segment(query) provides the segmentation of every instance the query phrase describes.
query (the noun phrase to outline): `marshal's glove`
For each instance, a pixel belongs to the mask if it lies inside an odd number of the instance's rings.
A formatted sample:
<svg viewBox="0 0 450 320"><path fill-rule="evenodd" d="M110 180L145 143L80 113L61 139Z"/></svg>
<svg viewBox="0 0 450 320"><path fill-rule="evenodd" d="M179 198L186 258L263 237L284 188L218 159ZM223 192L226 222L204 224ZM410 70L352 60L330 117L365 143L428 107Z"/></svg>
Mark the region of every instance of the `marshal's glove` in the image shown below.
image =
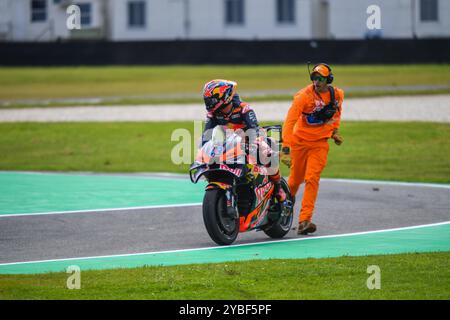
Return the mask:
<svg viewBox="0 0 450 320"><path fill-rule="evenodd" d="M290 168L291 166L291 160L290 151L289 147L284 147L283 146L282 151L280 154L280 161L288 167Z"/></svg>
<svg viewBox="0 0 450 320"><path fill-rule="evenodd" d="M340 134L338 130L339 129L334 129L331 137L334 141L337 146L341 145L344 141L343 137Z"/></svg>

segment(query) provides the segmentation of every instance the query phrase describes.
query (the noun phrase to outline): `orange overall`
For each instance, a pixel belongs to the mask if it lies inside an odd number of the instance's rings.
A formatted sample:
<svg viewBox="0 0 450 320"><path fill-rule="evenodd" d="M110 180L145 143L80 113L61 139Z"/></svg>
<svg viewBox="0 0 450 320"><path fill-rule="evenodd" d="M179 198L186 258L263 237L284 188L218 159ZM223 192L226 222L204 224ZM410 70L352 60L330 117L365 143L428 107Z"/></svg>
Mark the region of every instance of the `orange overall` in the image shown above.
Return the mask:
<svg viewBox="0 0 450 320"><path fill-rule="evenodd" d="M294 99L287 115L283 128L283 147L289 147L291 156L291 169L288 182L292 195L295 197L301 183L305 181L305 188L299 218L299 222L306 221L311 221L319 187L320 176L327 162L327 158L329 147L327 139L332 136L334 130L339 128L344 93L341 89L335 88L335 98L338 102L338 110L328 122L324 123L311 123L307 115L311 113L316 109L327 105L330 101L330 92L320 93L315 92L313 85L309 85L295 94Z"/></svg>

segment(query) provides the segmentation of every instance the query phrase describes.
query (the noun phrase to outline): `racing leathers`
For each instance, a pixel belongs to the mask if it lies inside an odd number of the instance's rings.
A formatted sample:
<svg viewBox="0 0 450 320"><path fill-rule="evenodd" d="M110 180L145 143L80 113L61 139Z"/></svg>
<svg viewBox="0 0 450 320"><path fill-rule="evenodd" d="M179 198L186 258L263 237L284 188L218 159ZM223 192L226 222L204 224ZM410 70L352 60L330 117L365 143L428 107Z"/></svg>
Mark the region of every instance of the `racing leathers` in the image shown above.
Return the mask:
<svg viewBox="0 0 450 320"><path fill-rule="evenodd" d="M226 129L236 130L240 129L244 131L251 129L255 130L256 137L255 141L259 148L265 148L270 150L269 146L266 142L259 138L259 126L255 111L246 103L241 101L239 96L237 93L232 100L232 108L229 114L226 115L219 113L208 112L202 137L202 147L208 140L213 128L219 125ZM280 185L281 177L277 163L276 171L273 175L269 175L269 179L274 183L276 196L279 201L283 201L286 199L286 195Z"/></svg>

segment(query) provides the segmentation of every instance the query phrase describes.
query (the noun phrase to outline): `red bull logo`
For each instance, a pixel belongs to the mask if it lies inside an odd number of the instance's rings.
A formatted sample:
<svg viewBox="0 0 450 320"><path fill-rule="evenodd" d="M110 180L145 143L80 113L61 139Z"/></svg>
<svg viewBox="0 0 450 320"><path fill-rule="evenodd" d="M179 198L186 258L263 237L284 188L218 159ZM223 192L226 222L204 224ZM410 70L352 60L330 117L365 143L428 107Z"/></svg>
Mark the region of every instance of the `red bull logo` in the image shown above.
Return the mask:
<svg viewBox="0 0 450 320"><path fill-rule="evenodd" d="M227 166L228 165L221 164L219 168L222 170L225 170L230 172L234 174L239 177L241 175L242 171L242 169L236 168L234 169Z"/></svg>
<svg viewBox="0 0 450 320"><path fill-rule="evenodd" d="M272 188L272 184L271 183L267 183L262 186L258 187L257 187L255 191L258 201L259 202L263 200L265 196L270 190Z"/></svg>

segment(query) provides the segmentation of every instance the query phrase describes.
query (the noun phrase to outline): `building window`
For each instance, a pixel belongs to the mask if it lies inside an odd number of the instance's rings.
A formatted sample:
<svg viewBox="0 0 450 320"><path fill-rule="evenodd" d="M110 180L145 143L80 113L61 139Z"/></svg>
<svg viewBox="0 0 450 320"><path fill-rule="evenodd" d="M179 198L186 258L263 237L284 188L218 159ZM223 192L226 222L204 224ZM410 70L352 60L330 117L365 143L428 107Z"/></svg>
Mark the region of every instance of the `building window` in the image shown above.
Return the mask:
<svg viewBox="0 0 450 320"><path fill-rule="evenodd" d="M92 22L92 7L91 3L82 3L80 4L76 4L80 9L80 21L82 26L90 26Z"/></svg>
<svg viewBox="0 0 450 320"><path fill-rule="evenodd" d="M284 24L285 23L290 24L295 23L295 0L277 0L277 6L276 10L277 14L277 21Z"/></svg>
<svg viewBox="0 0 450 320"><path fill-rule="evenodd" d="M47 0L32 0L31 3L31 21L34 22L39 22L46 21L47 17Z"/></svg>
<svg viewBox="0 0 450 320"><path fill-rule="evenodd" d="M145 1L129 1L128 4L128 26L131 27L136 28L140 28L145 27L146 21L146 10Z"/></svg>
<svg viewBox="0 0 450 320"><path fill-rule="evenodd" d="M244 24L244 0L225 0L225 23L228 25L240 25Z"/></svg>
<svg viewBox="0 0 450 320"><path fill-rule="evenodd" d="M421 0L420 3L420 20L424 22L434 22L438 21L438 0Z"/></svg>

